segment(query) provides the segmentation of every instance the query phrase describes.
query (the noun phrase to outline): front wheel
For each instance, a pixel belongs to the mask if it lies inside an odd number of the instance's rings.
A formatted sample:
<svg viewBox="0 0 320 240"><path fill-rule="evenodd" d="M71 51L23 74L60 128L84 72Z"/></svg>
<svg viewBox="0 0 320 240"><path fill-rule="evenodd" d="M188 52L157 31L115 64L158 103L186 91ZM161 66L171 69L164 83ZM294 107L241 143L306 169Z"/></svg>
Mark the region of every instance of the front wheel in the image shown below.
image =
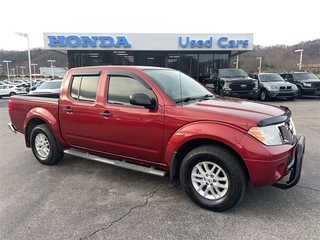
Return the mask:
<svg viewBox="0 0 320 240"><path fill-rule="evenodd" d="M264 89L263 89L260 94L260 97L261 101L268 101L269 100L269 96L266 90Z"/></svg>
<svg viewBox="0 0 320 240"><path fill-rule="evenodd" d="M45 165L52 165L57 163L63 158L64 154L59 148L55 138L48 125L44 124L41 124L34 127L31 133L31 145L32 151L37 160L41 163Z"/></svg>
<svg viewBox="0 0 320 240"><path fill-rule="evenodd" d="M295 97L288 97L287 100L292 101L296 100L295 99Z"/></svg>
<svg viewBox="0 0 320 240"><path fill-rule="evenodd" d="M16 95L16 93L15 92L11 92L9 95L10 97Z"/></svg>
<svg viewBox="0 0 320 240"><path fill-rule="evenodd" d="M298 94L297 98L300 99L303 97L301 88L299 86L298 89Z"/></svg>
<svg viewBox="0 0 320 240"><path fill-rule="evenodd" d="M248 182L247 172L239 158L230 150L224 147L212 145L205 145L194 149L187 154L183 160L180 170L180 178L182 187L184 191L190 198L194 202L201 207L207 209L218 212L226 211L236 206L241 201L245 194Z"/></svg>

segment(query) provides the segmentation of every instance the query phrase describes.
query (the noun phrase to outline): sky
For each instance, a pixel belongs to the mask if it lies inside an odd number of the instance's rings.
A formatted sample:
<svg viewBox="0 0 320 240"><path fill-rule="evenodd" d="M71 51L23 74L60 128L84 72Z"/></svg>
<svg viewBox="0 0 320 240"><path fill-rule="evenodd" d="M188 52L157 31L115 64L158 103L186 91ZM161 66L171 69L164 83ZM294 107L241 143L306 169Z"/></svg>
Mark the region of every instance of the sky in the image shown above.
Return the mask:
<svg viewBox="0 0 320 240"><path fill-rule="evenodd" d="M306 0L302 1L286 0L186 0L95 0L88 1L60 0L51 1L34 0L1 0L0 5L1 13L0 17L1 23L0 49L24 51L28 49L28 43L27 39L15 33L20 32L29 34L29 48L44 48L43 33L101 33L105 34L120 33L167 33L210 34L253 33L253 45L269 46L282 44L290 46L305 41L320 39L320 11L316 0Z"/></svg>

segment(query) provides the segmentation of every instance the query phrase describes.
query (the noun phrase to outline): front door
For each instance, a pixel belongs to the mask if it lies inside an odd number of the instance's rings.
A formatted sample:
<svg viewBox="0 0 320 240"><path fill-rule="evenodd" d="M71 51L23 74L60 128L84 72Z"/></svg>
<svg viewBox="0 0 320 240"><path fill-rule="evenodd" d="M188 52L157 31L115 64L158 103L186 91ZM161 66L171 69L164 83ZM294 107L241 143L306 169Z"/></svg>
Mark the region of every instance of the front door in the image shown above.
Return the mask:
<svg viewBox="0 0 320 240"><path fill-rule="evenodd" d="M109 72L108 77L107 98L103 107L104 116L101 120L99 126L99 133L102 143L102 147L101 151L119 157L124 157L139 161L144 160L152 162L160 162L161 156L164 126L164 110L163 106L152 90L139 76L121 74L110 74ZM135 93L144 93L150 96L150 98L157 102L157 109L147 109L141 106L135 106L130 104L129 100L129 96Z"/></svg>

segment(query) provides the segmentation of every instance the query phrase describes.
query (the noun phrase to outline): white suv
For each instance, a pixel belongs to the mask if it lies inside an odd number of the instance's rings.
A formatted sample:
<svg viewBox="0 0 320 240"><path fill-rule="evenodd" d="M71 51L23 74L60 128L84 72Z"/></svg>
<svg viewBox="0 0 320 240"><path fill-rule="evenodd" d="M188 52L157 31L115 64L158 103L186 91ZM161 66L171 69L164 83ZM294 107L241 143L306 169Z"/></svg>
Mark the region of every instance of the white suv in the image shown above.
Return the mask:
<svg viewBox="0 0 320 240"><path fill-rule="evenodd" d="M10 85L6 84L4 85L0 85L0 98L4 97L5 96L11 96L19 94L27 94L27 92L25 88L21 86L14 85Z"/></svg>

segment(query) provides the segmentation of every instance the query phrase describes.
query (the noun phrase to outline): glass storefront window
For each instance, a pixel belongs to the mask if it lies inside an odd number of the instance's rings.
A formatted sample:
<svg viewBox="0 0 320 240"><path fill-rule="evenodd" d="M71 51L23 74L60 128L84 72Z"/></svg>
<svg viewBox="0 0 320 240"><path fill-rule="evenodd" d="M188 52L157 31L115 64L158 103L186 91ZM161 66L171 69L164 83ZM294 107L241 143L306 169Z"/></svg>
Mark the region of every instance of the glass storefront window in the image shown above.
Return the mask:
<svg viewBox="0 0 320 240"><path fill-rule="evenodd" d="M129 65L152 66L166 67L179 70L201 82L205 78L209 78L215 69L228 68L229 64L230 53L226 52L217 52L203 53L205 52L198 53L196 52L188 53L161 51L125 51L98 51L94 52L88 51L68 51L69 64L70 68L75 67L84 66L107 65Z"/></svg>

